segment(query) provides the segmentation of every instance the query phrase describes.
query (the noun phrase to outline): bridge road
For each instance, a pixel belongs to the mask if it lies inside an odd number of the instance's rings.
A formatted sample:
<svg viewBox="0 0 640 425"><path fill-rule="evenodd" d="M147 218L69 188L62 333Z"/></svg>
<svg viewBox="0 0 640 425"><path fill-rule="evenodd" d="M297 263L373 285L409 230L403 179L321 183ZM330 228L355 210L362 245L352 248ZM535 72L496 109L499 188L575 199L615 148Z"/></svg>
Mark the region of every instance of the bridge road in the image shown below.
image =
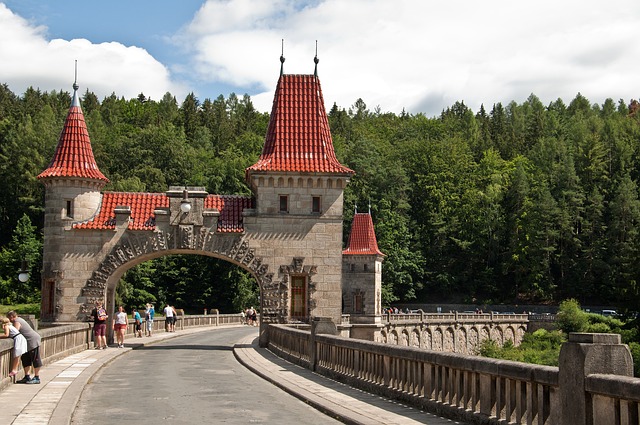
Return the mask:
<svg viewBox="0 0 640 425"><path fill-rule="evenodd" d="M267 350L257 347L257 328L235 327L194 333L186 335L173 334L171 339L145 346L118 356L92 376L85 387L69 424L129 424L170 422L174 424L217 423L233 424L260 423L296 424L333 424L339 422L310 407L311 405L349 424L417 424L440 425L458 423L422 412L340 384L280 359ZM257 375L275 382L287 392L282 390ZM112 352L121 351L112 347Z"/></svg>
<svg viewBox="0 0 640 425"><path fill-rule="evenodd" d="M221 423L228 424L295 424L299 423L334 424L340 423L262 379L241 365L233 355L233 343L247 334L257 334L256 328L241 328L221 329L178 337L131 351L124 356L120 356L98 372L84 389L72 419L72 424L158 424L162 423L181 424Z"/></svg>

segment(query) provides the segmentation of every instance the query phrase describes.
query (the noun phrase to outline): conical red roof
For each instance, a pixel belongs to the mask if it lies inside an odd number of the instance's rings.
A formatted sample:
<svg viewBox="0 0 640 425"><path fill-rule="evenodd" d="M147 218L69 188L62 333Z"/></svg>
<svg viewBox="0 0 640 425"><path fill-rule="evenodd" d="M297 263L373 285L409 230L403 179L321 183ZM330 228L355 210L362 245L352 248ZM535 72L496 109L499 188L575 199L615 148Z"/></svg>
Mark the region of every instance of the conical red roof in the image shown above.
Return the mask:
<svg viewBox="0 0 640 425"><path fill-rule="evenodd" d="M108 183L109 181L99 170L94 157L89 136L77 92L78 86L74 84L74 93L72 102L52 160L47 168L42 173L37 176L37 179L63 177L78 177L87 179L100 180Z"/></svg>
<svg viewBox="0 0 640 425"><path fill-rule="evenodd" d="M343 255L385 255L378 249L377 241L371 216L369 213L356 213L353 218L351 230L348 241L347 248L343 251Z"/></svg>
<svg viewBox="0 0 640 425"><path fill-rule="evenodd" d="M313 75L281 75L278 81L264 147L258 162L247 169L247 173L254 171L311 172L353 174L352 170L340 164L336 158L320 85L318 77Z"/></svg>

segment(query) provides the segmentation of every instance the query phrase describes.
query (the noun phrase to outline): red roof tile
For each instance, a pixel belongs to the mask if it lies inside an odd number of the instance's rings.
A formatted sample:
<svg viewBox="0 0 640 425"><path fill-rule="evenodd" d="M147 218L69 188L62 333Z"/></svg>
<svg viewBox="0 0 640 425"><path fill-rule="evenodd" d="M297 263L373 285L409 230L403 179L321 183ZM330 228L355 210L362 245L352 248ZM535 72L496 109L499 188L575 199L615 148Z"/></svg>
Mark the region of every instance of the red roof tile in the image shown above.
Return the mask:
<svg viewBox="0 0 640 425"><path fill-rule="evenodd" d="M110 182L99 170L94 157L83 113L81 109L77 93L77 85L74 85L74 93L72 103L66 118L53 159L47 168L42 173L37 176L38 179L60 177L78 177L99 180L106 182Z"/></svg>
<svg viewBox="0 0 640 425"><path fill-rule="evenodd" d="M351 230L349 237L347 248L343 251L343 255L385 255L378 249L377 241L371 216L369 213L356 213L353 218Z"/></svg>
<svg viewBox="0 0 640 425"><path fill-rule="evenodd" d="M354 174L352 170L340 164L335 155L319 79L313 75L281 75L277 85L269 125L263 150L258 162L247 169L247 173L254 171L279 171L339 173Z"/></svg>
<svg viewBox="0 0 640 425"><path fill-rule="evenodd" d="M155 220L154 209L159 208L169 208L169 199L166 194L158 193L140 193L104 192L100 208L94 217L84 222L73 224L75 229L86 229L105 230L114 229L116 222L114 210L117 206L129 206L131 210L131 220L128 226L128 230L155 230ZM217 208L220 212L217 229L220 232L244 232L242 214L244 208L252 208L252 197L229 195L209 195L205 200L205 208Z"/></svg>

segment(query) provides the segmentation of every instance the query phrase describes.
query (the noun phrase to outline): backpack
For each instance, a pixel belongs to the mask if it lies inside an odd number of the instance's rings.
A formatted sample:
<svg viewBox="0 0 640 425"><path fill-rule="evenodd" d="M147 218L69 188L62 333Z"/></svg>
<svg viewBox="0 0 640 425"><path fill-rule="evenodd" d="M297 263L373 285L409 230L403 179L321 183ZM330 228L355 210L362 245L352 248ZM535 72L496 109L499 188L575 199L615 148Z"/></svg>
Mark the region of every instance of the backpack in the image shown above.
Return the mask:
<svg viewBox="0 0 640 425"><path fill-rule="evenodd" d="M100 308L97 312L97 316L98 320L102 321L107 319L108 316L104 308Z"/></svg>

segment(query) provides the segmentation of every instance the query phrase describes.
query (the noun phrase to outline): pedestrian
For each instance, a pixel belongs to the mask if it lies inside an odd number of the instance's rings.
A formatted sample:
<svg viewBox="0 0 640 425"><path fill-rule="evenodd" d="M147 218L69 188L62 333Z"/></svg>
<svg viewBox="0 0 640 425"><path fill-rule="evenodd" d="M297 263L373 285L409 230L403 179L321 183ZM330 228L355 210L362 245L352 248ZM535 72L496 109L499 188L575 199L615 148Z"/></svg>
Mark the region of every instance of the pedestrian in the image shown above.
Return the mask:
<svg viewBox="0 0 640 425"><path fill-rule="evenodd" d="M18 371L19 362L21 358L21 356L27 352L27 342L25 337L15 327L8 318L2 318L2 326L4 330L4 334L0 334L0 338L13 338L13 346L11 364L11 369L8 376L12 377L16 375Z"/></svg>
<svg viewBox="0 0 640 425"><path fill-rule="evenodd" d="M167 304L165 308L164 307L165 325L165 331L168 332L173 332L173 324L174 310L172 306L168 304Z"/></svg>
<svg viewBox="0 0 640 425"><path fill-rule="evenodd" d="M41 337L39 333L32 329L30 325L23 319L19 317L15 311L9 311L6 316L16 329L23 335L27 342L27 352L21 355L21 360L25 375L18 383L35 384L40 384L39 370L42 366L42 362L39 349L41 341ZM33 376L31 376L31 372L33 372Z"/></svg>
<svg viewBox="0 0 640 425"><path fill-rule="evenodd" d="M136 337L142 338L142 328L143 324L142 320L143 320L140 314L135 307L132 309L134 322L134 328Z"/></svg>
<svg viewBox="0 0 640 425"><path fill-rule="evenodd" d="M94 321L94 335L95 349L107 349L106 334L106 327L108 316L103 306L101 301L96 301L95 306L91 313Z"/></svg>
<svg viewBox="0 0 640 425"><path fill-rule="evenodd" d="M252 320L253 311L253 307L251 307L247 309L246 312L247 325L251 326L253 325Z"/></svg>
<svg viewBox="0 0 640 425"><path fill-rule="evenodd" d="M153 327L153 323L155 312L153 304L147 302L146 307L145 315L146 329L146 336L151 337L152 335Z"/></svg>
<svg viewBox="0 0 640 425"><path fill-rule="evenodd" d="M116 315L114 323L113 328L116 333L118 348L124 348L124 341L126 329L127 329L128 321L127 315L123 307L124 306L119 306Z"/></svg>
<svg viewBox="0 0 640 425"><path fill-rule="evenodd" d="M251 318L252 326L256 326L258 325L257 320L257 312L252 306L251 308Z"/></svg>
<svg viewBox="0 0 640 425"><path fill-rule="evenodd" d="M242 310L240 314L241 314L241 322L244 326L246 323L246 315L245 310Z"/></svg>
<svg viewBox="0 0 640 425"><path fill-rule="evenodd" d="M172 332L175 332L177 320L178 320L178 314L176 308L175 310L175 306L172 305L171 307L173 312L172 327Z"/></svg>

